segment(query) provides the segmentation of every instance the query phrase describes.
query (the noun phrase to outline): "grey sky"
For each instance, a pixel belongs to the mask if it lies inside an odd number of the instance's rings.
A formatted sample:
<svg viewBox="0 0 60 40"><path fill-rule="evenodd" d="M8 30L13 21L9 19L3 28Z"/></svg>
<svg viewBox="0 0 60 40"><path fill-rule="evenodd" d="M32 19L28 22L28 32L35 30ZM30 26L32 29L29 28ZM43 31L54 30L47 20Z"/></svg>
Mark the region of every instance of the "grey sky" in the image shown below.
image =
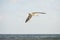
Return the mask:
<svg viewBox="0 0 60 40"><path fill-rule="evenodd" d="M60 15L60 0L0 0L0 33L5 34L5 33L8 34L55 34L53 33L58 34L60 33L60 17L59 19ZM35 12L33 11L38 11L48 13L46 14L40 14L40 16L31 17L33 18L27 23L25 23L25 21L27 17L29 12Z"/></svg>

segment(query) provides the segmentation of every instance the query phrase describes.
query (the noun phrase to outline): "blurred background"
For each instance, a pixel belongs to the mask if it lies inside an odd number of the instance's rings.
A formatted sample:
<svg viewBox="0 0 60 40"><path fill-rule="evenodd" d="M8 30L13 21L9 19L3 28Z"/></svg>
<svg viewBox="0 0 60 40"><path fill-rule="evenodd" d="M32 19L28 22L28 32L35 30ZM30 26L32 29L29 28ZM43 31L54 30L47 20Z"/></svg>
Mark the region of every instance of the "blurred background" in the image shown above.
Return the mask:
<svg viewBox="0 0 60 40"><path fill-rule="evenodd" d="M0 0L0 34L60 34L60 0ZM27 17L29 12L36 12L34 11L39 12L44 12L47 14L40 14L40 16L38 16L32 17L32 18L29 22L25 23L25 21Z"/></svg>

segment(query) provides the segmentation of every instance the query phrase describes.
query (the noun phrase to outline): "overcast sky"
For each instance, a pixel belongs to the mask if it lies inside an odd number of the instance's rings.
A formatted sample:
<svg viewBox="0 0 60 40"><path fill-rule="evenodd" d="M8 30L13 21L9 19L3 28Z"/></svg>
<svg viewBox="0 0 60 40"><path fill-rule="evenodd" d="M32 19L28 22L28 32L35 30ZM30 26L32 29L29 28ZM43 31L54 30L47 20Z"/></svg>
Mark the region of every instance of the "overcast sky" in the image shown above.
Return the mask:
<svg viewBox="0 0 60 40"><path fill-rule="evenodd" d="M0 0L0 34L60 34L60 0ZM32 19L26 23L25 22L25 21L27 17L29 12L36 12L34 11L39 12L44 12L47 14L41 14L38 16L32 17Z"/></svg>

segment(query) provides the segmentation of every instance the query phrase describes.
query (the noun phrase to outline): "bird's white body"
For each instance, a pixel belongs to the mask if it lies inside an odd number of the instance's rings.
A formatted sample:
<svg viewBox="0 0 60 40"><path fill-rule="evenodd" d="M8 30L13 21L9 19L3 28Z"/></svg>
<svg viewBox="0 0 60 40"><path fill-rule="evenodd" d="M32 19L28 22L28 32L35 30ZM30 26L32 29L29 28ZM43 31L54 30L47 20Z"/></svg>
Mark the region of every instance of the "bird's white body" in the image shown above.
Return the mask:
<svg viewBox="0 0 60 40"><path fill-rule="evenodd" d="M38 16L38 14L35 14L31 13L32 16Z"/></svg>

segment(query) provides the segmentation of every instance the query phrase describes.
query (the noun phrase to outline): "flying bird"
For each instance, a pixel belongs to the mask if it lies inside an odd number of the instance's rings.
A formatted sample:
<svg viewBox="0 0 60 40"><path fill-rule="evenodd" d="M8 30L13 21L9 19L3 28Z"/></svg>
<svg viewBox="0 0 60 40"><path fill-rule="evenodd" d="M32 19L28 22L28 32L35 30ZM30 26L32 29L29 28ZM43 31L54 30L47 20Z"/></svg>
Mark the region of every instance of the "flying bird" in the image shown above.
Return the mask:
<svg viewBox="0 0 60 40"><path fill-rule="evenodd" d="M29 13L27 18L25 22L26 24L32 17L33 16L38 16L40 14L47 14L43 12L32 12L30 13Z"/></svg>

